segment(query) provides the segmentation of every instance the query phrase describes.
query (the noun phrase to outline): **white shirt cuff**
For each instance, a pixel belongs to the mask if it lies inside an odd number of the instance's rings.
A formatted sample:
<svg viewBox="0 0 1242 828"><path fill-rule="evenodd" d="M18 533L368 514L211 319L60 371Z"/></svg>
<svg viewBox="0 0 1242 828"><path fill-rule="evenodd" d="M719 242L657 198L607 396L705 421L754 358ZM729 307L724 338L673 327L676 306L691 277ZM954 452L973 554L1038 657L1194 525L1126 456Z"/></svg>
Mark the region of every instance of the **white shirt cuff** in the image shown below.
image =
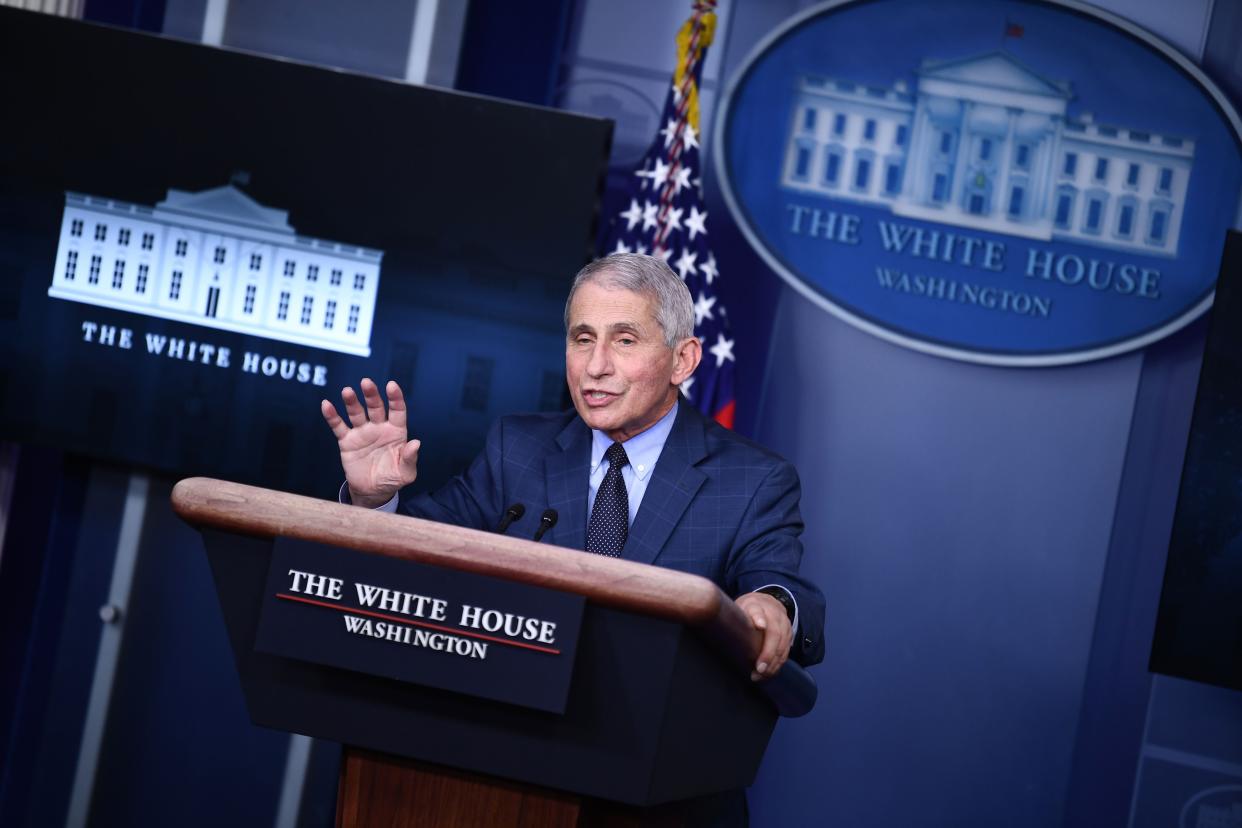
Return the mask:
<svg viewBox="0 0 1242 828"><path fill-rule="evenodd" d="M391 513L397 512L398 498L397 494L394 494L390 500L384 504L375 508L375 510ZM341 486L338 492L338 500L341 504L350 505L352 501L349 496L348 489L348 483L344 482Z"/></svg>

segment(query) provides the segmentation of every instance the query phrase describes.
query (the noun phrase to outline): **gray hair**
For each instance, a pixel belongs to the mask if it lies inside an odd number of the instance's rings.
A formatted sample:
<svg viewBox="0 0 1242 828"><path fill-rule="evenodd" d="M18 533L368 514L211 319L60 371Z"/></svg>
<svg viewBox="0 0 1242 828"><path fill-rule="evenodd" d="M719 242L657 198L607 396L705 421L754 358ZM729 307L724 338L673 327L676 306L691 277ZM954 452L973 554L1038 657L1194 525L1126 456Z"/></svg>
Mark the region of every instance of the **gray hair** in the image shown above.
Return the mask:
<svg viewBox="0 0 1242 828"><path fill-rule="evenodd" d="M574 278L565 306L564 319L566 330L569 326L570 305L581 284L592 283L611 289L621 289L644 295L652 299L656 305L655 315L668 347L675 347L677 343L693 336L695 318L691 294L684 283L662 258L636 253L617 253L593 261L581 269Z"/></svg>

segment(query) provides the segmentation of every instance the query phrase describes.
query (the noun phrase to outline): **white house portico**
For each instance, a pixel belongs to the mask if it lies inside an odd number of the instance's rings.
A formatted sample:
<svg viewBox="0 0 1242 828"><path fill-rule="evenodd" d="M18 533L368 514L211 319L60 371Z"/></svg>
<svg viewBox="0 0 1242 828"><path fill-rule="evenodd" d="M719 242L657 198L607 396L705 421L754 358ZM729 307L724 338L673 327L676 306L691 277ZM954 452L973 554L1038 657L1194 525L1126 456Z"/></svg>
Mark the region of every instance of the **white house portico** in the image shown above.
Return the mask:
<svg viewBox="0 0 1242 828"><path fill-rule="evenodd" d="M913 95L902 81L887 89L807 76L800 81L783 168L782 185L792 190L887 206L894 214L970 228L1044 240L1057 238L1166 256L1176 255L1184 201L1194 158L1193 140L1097 123L1089 114L1069 118L1070 84L1046 80L1003 51L965 59L923 64Z"/></svg>
<svg viewBox="0 0 1242 828"><path fill-rule="evenodd" d="M172 189L154 208L67 191L55 268L49 296L357 355L370 355L370 337L383 252L296 235L285 212L261 205L230 185L195 193Z"/></svg>

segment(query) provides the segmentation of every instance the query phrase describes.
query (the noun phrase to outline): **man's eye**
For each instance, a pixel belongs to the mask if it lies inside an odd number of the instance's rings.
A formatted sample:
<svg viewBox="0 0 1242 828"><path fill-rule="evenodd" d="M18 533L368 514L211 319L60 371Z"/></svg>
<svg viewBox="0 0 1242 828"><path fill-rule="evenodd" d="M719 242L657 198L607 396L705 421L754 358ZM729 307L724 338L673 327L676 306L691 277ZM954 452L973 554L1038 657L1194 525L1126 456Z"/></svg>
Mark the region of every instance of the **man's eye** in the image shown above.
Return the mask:
<svg viewBox="0 0 1242 828"><path fill-rule="evenodd" d="M619 344L626 345L630 345L634 344L636 340L629 337L622 337L617 340Z"/></svg>

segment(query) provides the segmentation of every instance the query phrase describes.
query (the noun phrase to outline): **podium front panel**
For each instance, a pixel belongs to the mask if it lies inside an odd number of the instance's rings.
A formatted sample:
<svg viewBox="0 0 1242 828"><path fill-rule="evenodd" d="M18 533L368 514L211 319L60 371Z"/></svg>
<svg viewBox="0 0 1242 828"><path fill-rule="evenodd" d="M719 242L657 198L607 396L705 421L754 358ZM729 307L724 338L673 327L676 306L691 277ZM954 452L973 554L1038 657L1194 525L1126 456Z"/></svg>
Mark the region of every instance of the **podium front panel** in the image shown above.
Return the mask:
<svg viewBox="0 0 1242 828"><path fill-rule="evenodd" d="M649 805L748 786L753 780L777 714L770 703L690 630L677 623L587 603L583 616L568 701L562 715L262 653L254 648L273 542L204 529L203 534L250 715L255 724L574 793L637 805Z"/></svg>

